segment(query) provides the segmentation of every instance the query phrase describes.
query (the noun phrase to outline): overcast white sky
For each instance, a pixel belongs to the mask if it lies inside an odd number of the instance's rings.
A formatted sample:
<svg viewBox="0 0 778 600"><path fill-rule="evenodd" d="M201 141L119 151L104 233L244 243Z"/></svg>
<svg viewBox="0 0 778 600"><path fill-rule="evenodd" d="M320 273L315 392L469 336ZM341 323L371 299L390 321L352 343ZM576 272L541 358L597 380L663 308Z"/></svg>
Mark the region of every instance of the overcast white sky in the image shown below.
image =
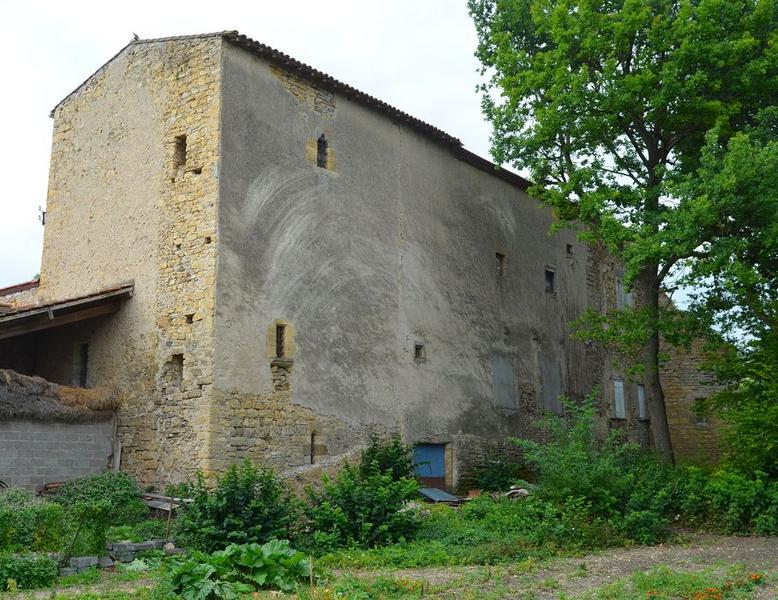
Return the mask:
<svg viewBox="0 0 778 600"><path fill-rule="evenodd" d="M175 2L140 0L124 3L59 0L42 2L0 2L4 18L0 49L3 83L0 104L2 187L0 194L0 287L27 280L39 271L43 231L38 219L38 206L45 206L52 122L48 115L54 105L129 41L134 33L146 38L236 29L410 113L461 139L469 149L488 158L490 126L484 121L475 87L479 80L474 54L476 39L464 0L399 0L374 2L352 0L279 2L222 0Z"/></svg>

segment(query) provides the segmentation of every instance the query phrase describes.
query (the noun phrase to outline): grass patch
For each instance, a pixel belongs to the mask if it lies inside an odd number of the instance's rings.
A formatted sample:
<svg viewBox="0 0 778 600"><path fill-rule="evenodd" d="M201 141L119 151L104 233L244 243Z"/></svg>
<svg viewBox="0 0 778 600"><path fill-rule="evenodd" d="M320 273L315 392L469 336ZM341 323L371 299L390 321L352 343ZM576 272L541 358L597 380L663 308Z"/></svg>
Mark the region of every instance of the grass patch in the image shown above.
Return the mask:
<svg viewBox="0 0 778 600"><path fill-rule="evenodd" d="M461 565L485 565L573 555L600 548L621 545L625 542L608 523L592 516L587 507L577 501L572 501L561 508L537 498L515 501L507 500L495 501L488 497L481 497L456 510L446 506L434 506L429 509L429 515L422 519L414 540L370 549L352 548L332 552L316 559L319 565L337 568L408 568Z"/></svg>
<svg viewBox="0 0 778 600"><path fill-rule="evenodd" d="M107 540L110 542L128 541L133 543L142 542L154 539L165 539L167 523L164 519L149 518L132 524L128 524L109 527L107 533Z"/></svg>
<svg viewBox="0 0 778 600"><path fill-rule="evenodd" d="M713 570L705 570L697 572L679 572L662 565L645 572L636 573L629 577L586 593L578 597L588 600L633 600L682 598L692 600L744 600L753 598L756 588L764 583L765 575L757 572L748 572L741 568L732 569L727 575Z"/></svg>
<svg viewBox="0 0 778 600"><path fill-rule="evenodd" d="M344 576L327 585L311 589L301 586L298 590L297 595L300 600L326 600L341 598L350 600L393 599L410 599L421 598L425 592L426 586L424 582L404 578L380 577L368 579L364 579L351 576Z"/></svg>

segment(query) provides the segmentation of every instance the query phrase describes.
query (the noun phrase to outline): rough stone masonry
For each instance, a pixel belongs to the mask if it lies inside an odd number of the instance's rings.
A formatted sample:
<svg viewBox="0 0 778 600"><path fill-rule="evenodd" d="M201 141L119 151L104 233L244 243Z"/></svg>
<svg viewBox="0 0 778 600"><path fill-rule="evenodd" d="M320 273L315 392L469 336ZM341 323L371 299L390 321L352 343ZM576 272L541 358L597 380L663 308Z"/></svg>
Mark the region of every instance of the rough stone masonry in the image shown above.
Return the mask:
<svg viewBox="0 0 778 600"><path fill-rule="evenodd" d="M599 385L601 428L622 427L631 438L648 442L648 424L639 416L639 380L629 377L600 347L570 338L570 323L586 309L619 310L626 301L618 267L601 249L581 243L569 230L549 235L552 213L526 194L527 182L464 149L456 138L249 38L228 33L133 41L56 106L42 269L36 300L43 303L92 293L124 281L134 282L133 296L117 313L0 342L0 350L25 347L29 361L18 368L60 381L72 376L75 347L88 347L87 385L109 382L126 398L117 418L122 467L148 485L176 482L200 469L208 475L222 471L231 461L247 458L299 473L350 456L371 431L400 433L406 441L434 446L445 455L445 482L453 486L467 466L512 436L534 435L530 423L545 411L560 411L559 394L578 400Z"/></svg>

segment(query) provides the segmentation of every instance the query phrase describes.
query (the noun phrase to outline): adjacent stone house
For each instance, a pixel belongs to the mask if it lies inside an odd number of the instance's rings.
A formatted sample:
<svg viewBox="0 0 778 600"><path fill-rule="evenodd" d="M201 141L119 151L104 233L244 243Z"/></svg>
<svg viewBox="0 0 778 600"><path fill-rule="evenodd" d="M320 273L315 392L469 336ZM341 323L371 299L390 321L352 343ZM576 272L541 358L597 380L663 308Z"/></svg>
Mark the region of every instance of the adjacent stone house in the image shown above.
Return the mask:
<svg viewBox="0 0 778 600"><path fill-rule="evenodd" d="M117 423L121 467L147 483L172 483L199 470L214 474L236 459L253 458L289 471L346 457L372 431L396 431L430 457L430 478L451 486L466 466L507 436L528 435L531 422L545 410L560 411L559 394L581 398L597 385L603 390L602 423L624 427L634 439L648 440L648 425L640 415L639 383L616 373L601 348L569 338L569 324L585 309L607 310L629 301L616 266L603 252L579 242L571 231L549 235L552 213L526 194L527 181L465 150L457 138L243 35L224 33L132 41L56 106L41 281L0 291L0 366L85 388L109 383L123 395Z"/></svg>

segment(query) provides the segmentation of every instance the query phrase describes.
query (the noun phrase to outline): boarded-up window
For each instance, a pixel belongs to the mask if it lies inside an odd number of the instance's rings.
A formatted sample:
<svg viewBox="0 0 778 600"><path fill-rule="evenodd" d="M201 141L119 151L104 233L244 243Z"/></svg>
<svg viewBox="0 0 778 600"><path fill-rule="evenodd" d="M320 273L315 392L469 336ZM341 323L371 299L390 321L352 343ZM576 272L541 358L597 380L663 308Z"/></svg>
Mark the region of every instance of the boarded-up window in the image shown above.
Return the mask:
<svg viewBox="0 0 778 600"><path fill-rule="evenodd" d="M563 406L560 397L562 393L561 384L561 375L559 362L554 355L542 355L540 365L542 384L542 389L543 409L548 412L552 412L560 415L564 413Z"/></svg>
<svg viewBox="0 0 778 600"><path fill-rule="evenodd" d="M645 386L639 383L637 386L638 412L639 419L647 419L648 415L645 396Z"/></svg>
<svg viewBox="0 0 778 600"><path fill-rule="evenodd" d="M492 358L493 366L493 389L495 405L499 408L508 409L518 409L517 400L514 385L514 374L513 365L510 357L499 354L494 354Z"/></svg>
<svg viewBox="0 0 778 600"><path fill-rule="evenodd" d="M614 380L614 414L615 418L622 419L626 419L626 410L624 392L624 382L621 380Z"/></svg>

